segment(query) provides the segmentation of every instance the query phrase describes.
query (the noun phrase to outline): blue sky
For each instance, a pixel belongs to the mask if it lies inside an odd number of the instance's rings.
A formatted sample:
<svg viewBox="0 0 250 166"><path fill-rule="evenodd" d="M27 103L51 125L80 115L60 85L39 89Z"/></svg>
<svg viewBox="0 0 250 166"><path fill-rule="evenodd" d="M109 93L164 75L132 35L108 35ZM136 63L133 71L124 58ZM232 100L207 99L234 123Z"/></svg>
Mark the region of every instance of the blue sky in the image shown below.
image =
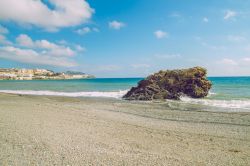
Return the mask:
<svg viewBox="0 0 250 166"><path fill-rule="evenodd" d="M104 0L70 0L66 1L56 0L44 0L40 1L26 0L1 0L0 5L0 67L39 68L46 68L57 71L74 70L93 74L99 77L143 77L162 69L185 68L195 66L207 67L209 76L233 76L250 75L250 0L186 0Z"/></svg>

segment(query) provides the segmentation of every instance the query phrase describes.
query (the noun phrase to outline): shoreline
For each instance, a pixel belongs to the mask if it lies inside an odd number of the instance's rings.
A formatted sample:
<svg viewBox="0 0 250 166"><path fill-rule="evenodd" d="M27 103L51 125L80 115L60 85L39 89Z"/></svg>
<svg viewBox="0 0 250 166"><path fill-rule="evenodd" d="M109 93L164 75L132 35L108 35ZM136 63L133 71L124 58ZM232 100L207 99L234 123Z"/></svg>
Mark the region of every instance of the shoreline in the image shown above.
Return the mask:
<svg viewBox="0 0 250 166"><path fill-rule="evenodd" d="M6 94L0 93L0 164L5 165L34 165L38 164L43 165L96 165L100 164L107 165L160 165L164 164L171 165L204 165L208 164L215 165L247 165L250 161L250 113L207 112L196 110L192 111L170 110L167 103L148 103L132 102L121 100L102 98L75 98L67 97L39 96Z"/></svg>
<svg viewBox="0 0 250 166"><path fill-rule="evenodd" d="M58 97L81 98L91 98L115 100L120 100L132 102L145 103L153 103L172 104L175 109L186 110L184 111L189 111L200 109L201 111L214 112L250 112L250 100L246 99L236 100L221 100L205 98L200 99L196 99L188 97L181 97L181 100L153 100L149 101L131 100L127 100L122 98L123 94L124 96L128 90L110 91L94 91L84 92L86 91L80 92L69 92L51 91L47 90L45 91L24 90L0 90L0 95L1 93L6 94L11 94L25 96L25 95L36 96Z"/></svg>
<svg viewBox="0 0 250 166"><path fill-rule="evenodd" d="M54 80L62 80L60 81L67 80L82 80L93 79L97 79L94 77L92 78L67 78L63 79L65 78L53 79L48 78L44 79L0 79L0 81L41 81L39 80L44 81L51 80L49 81Z"/></svg>

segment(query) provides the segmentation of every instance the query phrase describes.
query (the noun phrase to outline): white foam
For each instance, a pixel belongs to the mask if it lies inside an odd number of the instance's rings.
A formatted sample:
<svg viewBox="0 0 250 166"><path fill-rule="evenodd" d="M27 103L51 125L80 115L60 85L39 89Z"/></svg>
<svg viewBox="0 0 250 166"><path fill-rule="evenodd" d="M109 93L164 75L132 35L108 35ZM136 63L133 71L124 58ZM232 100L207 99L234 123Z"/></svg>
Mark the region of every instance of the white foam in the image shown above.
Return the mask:
<svg viewBox="0 0 250 166"><path fill-rule="evenodd" d="M195 99L187 97L181 97L181 101L186 103L197 104L211 106L223 108L227 108L242 109L250 109L250 100L223 100L207 99Z"/></svg>
<svg viewBox="0 0 250 166"><path fill-rule="evenodd" d="M109 92L63 92L47 91L43 91L23 90L0 90L0 92L5 93L15 94L30 95L38 95L53 96L57 96L76 97L102 97L115 98L119 99L126 94L128 90L124 90ZM224 108L244 109L250 110L250 100L225 100L205 99L195 99L184 96L182 98L181 96L181 101L185 103L196 104Z"/></svg>
<svg viewBox="0 0 250 166"><path fill-rule="evenodd" d="M210 91L209 90L208 97L216 95L216 93Z"/></svg>
<svg viewBox="0 0 250 166"><path fill-rule="evenodd" d="M127 93L128 90L123 90L112 92L64 92L46 91L41 91L23 90L0 90L0 92L5 93L15 94L30 95L38 95L55 96L59 96L76 97L103 97L116 98L120 98Z"/></svg>

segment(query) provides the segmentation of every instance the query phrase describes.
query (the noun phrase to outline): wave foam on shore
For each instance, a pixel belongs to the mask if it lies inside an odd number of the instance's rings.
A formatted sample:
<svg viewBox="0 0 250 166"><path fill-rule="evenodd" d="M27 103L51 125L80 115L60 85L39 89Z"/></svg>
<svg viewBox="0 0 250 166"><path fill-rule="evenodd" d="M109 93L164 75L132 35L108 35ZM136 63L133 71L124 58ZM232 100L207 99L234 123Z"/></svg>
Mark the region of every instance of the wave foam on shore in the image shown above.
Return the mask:
<svg viewBox="0 0 250 166"><path fill-rule="evenodd" d="M13 94L30 95L58 96L75 97L96 97L113 98L120 99L126 94L128 90L124 90L108 92L96 92L98 91L92 92L65 92L45 91L23 90L0 90L0 92L5 93ZM250 110L250 100L223 100L203 99L194 99L189 97L183 96L180 101L188 104L192 104L208 106L223 108L238 109L245 109ZM217 93L209 93L209 95L214 95Z"/></svg>
<svg viewBox="0 0 250 166"><path fill-rule="evenodd" d="M194 104L204 105L208 106L224 108L239 109L250 109L250 100L220 100L204 99L195 99L187 97L181 97L181 101L185 103Z"/></svg>
<svg viewBox="0 0 250 166"><path fill-rule="evenodd" d="M127 90L123 90L112 92L64 92L46 91L41 91L23 90L0 90L0 92L5 93L15 94L30 95L37 95L54 96L58 96L75 97L103 97L116 98L120 98L124 95L126 94Z"/></svg>

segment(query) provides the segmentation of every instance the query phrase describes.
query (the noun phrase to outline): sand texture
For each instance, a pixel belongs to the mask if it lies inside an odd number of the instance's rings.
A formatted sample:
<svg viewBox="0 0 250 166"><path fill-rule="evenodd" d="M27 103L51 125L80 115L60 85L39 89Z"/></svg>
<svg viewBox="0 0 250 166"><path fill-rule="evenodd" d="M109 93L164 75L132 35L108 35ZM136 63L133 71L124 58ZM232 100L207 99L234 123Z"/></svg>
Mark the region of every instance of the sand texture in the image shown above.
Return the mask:
<svg viewBox="0 0 250 166"><path fill-rule="evenodd" d="M164 103L131 102L127 101L109 99L83 98L50 97L42 96L24 96L5 94L0 94L0 166L11 165L93 165L202 165L250 165L250 113L240 113L193 111L184 111L169 109L168 104Z"/></svg>

